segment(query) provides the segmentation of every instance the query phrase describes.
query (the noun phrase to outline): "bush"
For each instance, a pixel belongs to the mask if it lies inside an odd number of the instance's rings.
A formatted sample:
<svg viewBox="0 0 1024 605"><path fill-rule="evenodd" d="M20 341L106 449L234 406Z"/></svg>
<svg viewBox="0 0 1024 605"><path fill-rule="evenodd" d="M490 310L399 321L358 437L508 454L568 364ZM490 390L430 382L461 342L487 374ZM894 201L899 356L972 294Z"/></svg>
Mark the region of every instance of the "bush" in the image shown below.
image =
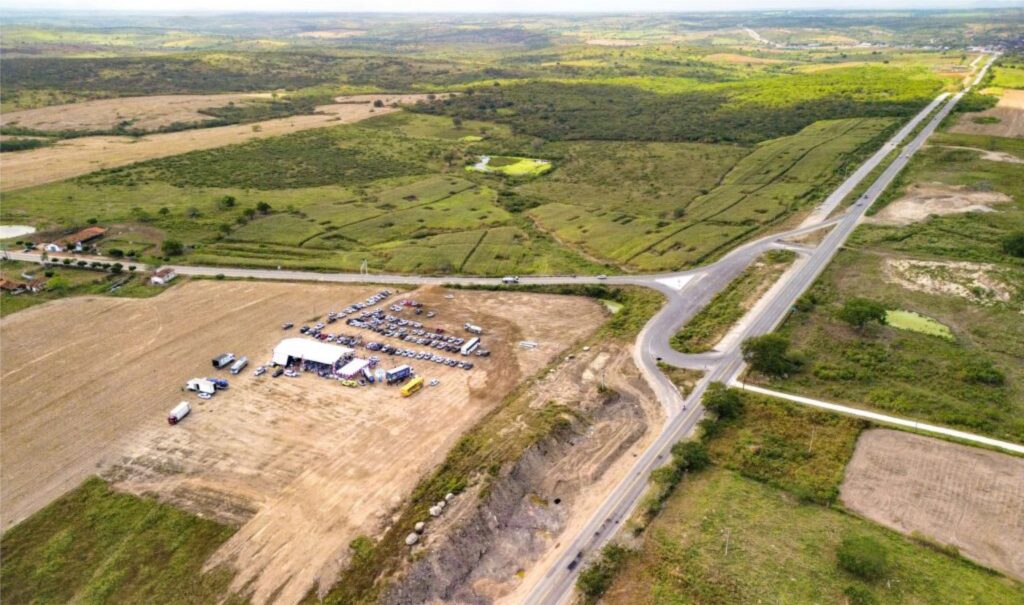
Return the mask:
<svg viewBox="0 0 1024 605"><path fill-rule="evenodd" d="M991 361L983 359L971 359L964 367L961 371L961 378L966 382L984 384L994 386L999 386L1003 385L1005 381L1005 377L1003 373L993 365Z"/></svg>
<svg viewBox="0 0 1024 605"><path fill-rule="evenodd" d="M837 558L840 567L850 573L866 580L875 580L880 578L888 572L890 566L887 551L878 541L868 536L852 536L844 539L840 544L837 550Z"/></svg>
<svg viewBox="0 0 1024 605"><path fill-rule="evenodd" d="M112 248L107 251L107 254L113 258L123 258L124 254L123 250L116 248Z"/></svg>
<svg viewBox="0 0 1024 605"><path fill-rule="evenodd" d="M873 605L877 602L870 590L862 586L849 585L844 589L843 594L847 597L849 605Z"/></svg>
<svg viewBox="0 0 1024 605"><path fill-rule="evenodd" d="M165 256L178 256L184 254L184 245L179 241L171 239L166 239L161 245L161 250Z"/></svg>
<svg viewBox="0 0 1024 605"><path fill-rule="evenodd" d="M1005 253L1015 257L1024 258L1024 231L1017 231L1006 236L1002 241L1002 248Z"/></svg>
<svg viewBox="0 0 1024 605"><path fill-rule="evenodd" d="M626 560L630 552L624 547L610 543L602 550L600 558L580 573L576 585L584 597L584 602L589 604L596 603L613 582L615 575Z"/></svg>

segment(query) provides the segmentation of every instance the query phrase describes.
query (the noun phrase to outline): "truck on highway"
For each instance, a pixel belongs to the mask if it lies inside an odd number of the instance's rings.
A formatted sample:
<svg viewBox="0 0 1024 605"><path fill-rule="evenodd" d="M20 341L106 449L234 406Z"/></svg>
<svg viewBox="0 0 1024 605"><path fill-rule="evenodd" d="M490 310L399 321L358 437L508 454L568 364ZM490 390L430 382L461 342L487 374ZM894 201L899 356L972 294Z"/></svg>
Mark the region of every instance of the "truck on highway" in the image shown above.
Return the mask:
<svg viewBox="0 0 1024 605"><path fill-rule="evenodd" d="M412 375L412 368L408 365L402 365L390 370L386 371L386 382L390 385L400 382Z"/></svg>
<svg viewBox="0 0 1024 605"><path fill-rule="evenodd" d="M190 413L191 409L190 405L187 401L182 401L169 412L168 419L168 423L171 425L176 425Z"/></svg>
<svg viewBox="0 0 1024 605"><path fill-rule="evenodd" d="M479 347L480 343L480 337L473 337L468 341L461 347L460 351L462 355L470 355L473 351Z"/></svg>
<svg viewBox="0 0 1024 605"><path fill-rule="evenodd" d="M248 364L248 360L246 356L243 356L235 361L232 365L230 369L230 374L236 375L240 373Z"/></svg>
<svg viewBox="0 0 1024 605"><path fill-rule="evenodd" d="M519 284L519 276L506 276L502 278L502 284Z"/></svg>
<svg viewBox="0 0 1024 605"><path fill-rule="evenodd" d="M481 327L467 322L464 325L464 329L469 332L479 335L483 333L483 329Z"/></svg>
<svg viewBox="0 0 1024 605"><path fill-rule="evenodd" d="M422 389L424 385L424 379L421 377L416 377L402 387L401 391L402 397L408 397Z"/></svg>

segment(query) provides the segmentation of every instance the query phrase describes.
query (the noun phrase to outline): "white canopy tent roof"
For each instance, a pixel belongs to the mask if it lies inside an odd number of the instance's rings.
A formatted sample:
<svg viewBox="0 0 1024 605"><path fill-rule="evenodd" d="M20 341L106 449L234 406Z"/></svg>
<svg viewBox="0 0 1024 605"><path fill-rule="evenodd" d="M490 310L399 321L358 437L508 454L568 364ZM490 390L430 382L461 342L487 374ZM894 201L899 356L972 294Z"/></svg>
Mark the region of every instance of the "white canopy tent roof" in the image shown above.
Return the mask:
<svg viewBox="0 0 1024 605"><path fill-rule="evenodd" d="M341 346L303 338L290 338L282 341L274 348L272 360L275 364L286 365L290 358L314 362L329 365L334 365L344 357L353 353L353 349Z"/></svg>
<svg viewBox="0 0 1024 605"><path fill-rule="evenodd" d="M347 378L354 376L370 365L369 360L356 358L350 361L337 372L340 376Z"/></svg>

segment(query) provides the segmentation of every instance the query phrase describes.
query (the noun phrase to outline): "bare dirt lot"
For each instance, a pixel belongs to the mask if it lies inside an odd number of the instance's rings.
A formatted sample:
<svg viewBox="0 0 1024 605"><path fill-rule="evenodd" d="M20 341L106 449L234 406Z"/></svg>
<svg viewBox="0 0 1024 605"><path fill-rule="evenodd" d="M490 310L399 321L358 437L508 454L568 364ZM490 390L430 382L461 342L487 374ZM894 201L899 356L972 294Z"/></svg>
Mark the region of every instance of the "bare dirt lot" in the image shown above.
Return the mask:
<svg viewBox="0 0 1024 605"><path fill-rule="evenodd" d="M941 261L930 261L895 258L888 258L884 260L883 271L886 281L898 284L906 288L926 293L960 297L977 304L987 304L994 301L1007 302L1011 301L1017 289L1000 275L1001 271L996 266L982 263Z"/></svg>
<svg viewBox="0 0 1024 605"><path fill-rule="evenodd" d="M5 113L0 118L0 125L7 126L15 125L25 128L44 131L92 131L114 129L120 122L131 121L133 129L152 130L178 122L188 123L212 119L208 116L198 112L203 109L226 106L231 103L238 103L257 98L270 98L269 93L255 94L178 95L163 95L95 100Z"/></svg>
<svg viewBox="0 0 1024 605"><path fill-rule="evenodd" d="M3 178L0 182L0 190L7 191L62 180L106 168L121 166L140 161L217 147L309 129L354 122L398 110L390 107L390 103L411 103L427 97L423 95L359 95L351 97L338 97L337 103L318 107L318 113L281 118L254 123L155 134L138 138L119 136L86 137L64 140L50 147L13 153L5 153L0 160ZM382 108L374 108L372 102L380 98L386 105Z"/></svg>
<svg viewBox="0 0 1024 605"><path fill-rule="evenodd" d="M233 588L252 593L254 602L296 603L319 579L328 583L347 560L349 542L359 534L376 534L423 474L439 463L460 435L492 408L524 377L538 371L563 349L600 324L605 311L594 301L570 297L465 291L422 290L408 294L438 311L431 325L459 332L465 320L485 326L484 342L493 354L470 371L414 360L409 362L425 377L441 382L407 399L388 386L351 388L307 374L297 378L226 374L232 387L206 402L178 390L187 378L212 375L209 358L223 350L248 355L254 365L268 359L272 348L285 334L278 325L286 319L298 323L365 298L379 288L302 284L200 281L177 287L153 299L75 298L30 309L2 319L3 421L2 525L8 528L92 474L102 474L122 490L153 495L197 513L241 526L209 564L228 563L238 571ZM177 427L166 426L166 412L182 398L191 401L195 412ZM516 346L524 338L541 343L533 351ZM359 333L338 323L335 332ZM385 355L386 367L399 364Z"/></svg>
<svg viewBox="0 0 1024 605"><path fill-rule="evenodd" d="M895 225L907 225L927 219L930 215L942 215L972 212L990 212L996 210L990 205L1011 202L1012 198L1000 192L986 191L970 191L965 188L933 183L929 184L916 184L910 187L905 195L887 205L874 216L869 219L872 223Z"/></svg>
<svg viewBox="0 0 1024 605"><path fill-rule="evenodd" d="M961 133L990 135L1008 137L1024 137L1024 90L1005 89L996 107L980 112L967 113L961 116L956 125L950 128L950 132ZM976 117L993 117L999 119L998 123L989 124L973 122Z"/></svg>
<svg viewBox="0 0 1024 605"><path fill-rule="evenodd" d="M968 558L1017 578L1024 579L1024 521L1024 459L898 431L876 429L863 432L851 462L847 467L840 497L846 507L874 521L906 534L918 532L941 543L954 545Z"/></svg>

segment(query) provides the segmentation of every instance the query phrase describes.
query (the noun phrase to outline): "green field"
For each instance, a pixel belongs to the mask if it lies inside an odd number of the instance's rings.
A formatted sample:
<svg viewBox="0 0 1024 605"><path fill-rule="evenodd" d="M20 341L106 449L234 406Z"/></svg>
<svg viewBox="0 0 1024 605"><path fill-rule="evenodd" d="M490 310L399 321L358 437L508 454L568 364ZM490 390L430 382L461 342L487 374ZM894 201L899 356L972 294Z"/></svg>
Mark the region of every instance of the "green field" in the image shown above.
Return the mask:
<svg viewBox="0 0 1024 605"><path fill-rule="evenodd" d="M967 602L989 605L1019 603L1024 597L1022 585L942 553L859 518L815 504L802 503L783 491L754 481L729 470L713 468L686 479L648 529L639 553L628 559L602 601L613 604L696 603L734 604L763 603L813 604L818 603L877 603L926 604L947 602L951 594L965 595ZM844 538L869 535L886 551L891 565L882 579L865 581L839 568L835 552ZM858 601L849 600L850 593L869 595Z"/></svg>
<svg viewBox="0 0 1024 605"><path fill-rule="evenodd" d="M992 68L993 76L991 82L991 86L1003 88L1024 89L1024 64L1018 63L1014 65L998 65Z"/></svg>
<svg viewBox="0 0 1024 605"><path fill-rule="evenodd" d="M932 318L911 311L899 310L888 310L886 314L886 324L896 329L905 330L927 334L951 340L955 337L948 327Z"/></svg>
<svg viewBox="0 0 1024 605"><path fill-rule="evenodd" d="M0 573L5 603L101 603L105 602L194 603L218 601L228 595L231 572L225 569L202 572L206 559L234 533L234 529L198 517L152 500L115 492L102 480L93 478L3 534L1 545L4 553Z"/></svg>

